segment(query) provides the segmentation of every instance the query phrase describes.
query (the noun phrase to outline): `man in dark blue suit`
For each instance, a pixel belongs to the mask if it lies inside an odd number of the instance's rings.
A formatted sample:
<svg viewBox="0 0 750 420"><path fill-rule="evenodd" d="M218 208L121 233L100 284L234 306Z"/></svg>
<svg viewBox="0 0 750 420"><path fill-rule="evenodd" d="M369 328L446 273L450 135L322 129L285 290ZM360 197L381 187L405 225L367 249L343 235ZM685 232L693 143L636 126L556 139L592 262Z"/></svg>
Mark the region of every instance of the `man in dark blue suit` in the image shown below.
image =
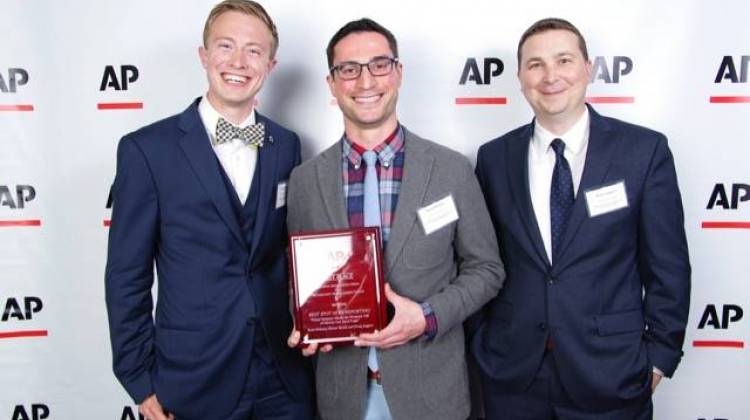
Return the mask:
<svg viewBox="0 0 750 420"><path fill-rule="evenodd" d="M274 66L278 37L275 25L260 4L246 0L227 0L214 7L207 19L199 55L208 77L209 91L181 113L127 135L119 142L106 275L106 294L115 374L147 419L311 419L314 415L311 368L299 353L287 347L285 339L292 327L289 309L286 253L286 183L291 170L301 160L298 136L254 111L255 96ZM154 318L152 288L155 264L158 281L158 298Z"/></svg>
<svg viewBox="0 0 750 420"><path fill-rule="evenodd" d="M534 23L522 36L518 47L519 77L522 89L535 114L534 121L480 147L476 171L497 232L507 276L506 283L497 297L488 304L472 341L472 349L482 374L487 419L585 419L628 420L652 418L651 394L662 376L672 376L680 360L689 305L690 271L681 200L672 157L665 136L649 129L602 116L584 102L591 71L585 41L577 29L567 21L551 18Z"/></svg>

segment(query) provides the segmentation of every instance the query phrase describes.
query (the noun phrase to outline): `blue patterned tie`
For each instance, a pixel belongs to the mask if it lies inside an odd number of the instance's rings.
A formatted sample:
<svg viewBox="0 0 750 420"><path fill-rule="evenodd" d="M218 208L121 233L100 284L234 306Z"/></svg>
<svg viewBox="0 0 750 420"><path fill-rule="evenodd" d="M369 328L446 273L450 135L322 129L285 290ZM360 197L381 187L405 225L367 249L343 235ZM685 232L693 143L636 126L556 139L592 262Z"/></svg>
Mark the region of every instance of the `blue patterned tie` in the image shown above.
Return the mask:
<svg viewBox="0 0 750 420"><path fill-rule="evenodd" d="M368 227L370 226L381 227L380 202L379 185L376 165L377 159L377 154L371 150L367 150L362 156L366 166L366 171L364 179L364 226ZM373 371L378 371L378 365L376 349L370 346L368 356L368 368Z"/></svg>
<svg viewBox="0 0 750 420"><path fill-rule="evenodd" d="M556 158L552 179L550 195L551 236L552 262L554 263L557 256L573 205L574 199L574 193L572 177L570 167L564 156L565 144L561 139L557 138L552 141L551 146L555 152Z"/></svg>

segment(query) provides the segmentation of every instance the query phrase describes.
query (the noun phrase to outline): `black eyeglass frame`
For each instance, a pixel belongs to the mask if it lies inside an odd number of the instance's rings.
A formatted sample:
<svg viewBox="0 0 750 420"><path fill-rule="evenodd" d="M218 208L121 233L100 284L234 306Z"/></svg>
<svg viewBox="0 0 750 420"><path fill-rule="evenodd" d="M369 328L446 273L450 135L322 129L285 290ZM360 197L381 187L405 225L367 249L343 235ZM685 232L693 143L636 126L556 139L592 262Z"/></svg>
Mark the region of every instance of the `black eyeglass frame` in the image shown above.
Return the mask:
<svg viewBox="0 0 750 420"><path fill-rule="evenodd" d="M356 80L361 76L363 67L367 67L371 75L376 77L389 75L399 62L399 57L379 56L369 61L370 62L363 63L352 61L348 61L340 63L329 68L331 74L337 73L342 80ZM356 75L343 77L341 69L346 66L353 66L356 65L357 70ZM387 71L382 73L373 72L373 66L377 63L384 64L386 60L388 63Z"/></svg>

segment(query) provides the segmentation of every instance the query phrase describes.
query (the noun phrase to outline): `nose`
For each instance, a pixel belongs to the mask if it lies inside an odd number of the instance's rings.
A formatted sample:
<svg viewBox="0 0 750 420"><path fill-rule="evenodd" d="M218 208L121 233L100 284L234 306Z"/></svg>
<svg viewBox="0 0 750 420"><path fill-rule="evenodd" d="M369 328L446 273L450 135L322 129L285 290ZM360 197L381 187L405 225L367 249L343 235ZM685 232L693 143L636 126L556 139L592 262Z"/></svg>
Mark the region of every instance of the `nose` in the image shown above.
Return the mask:
<svg viewBox="0 0 750 420"><path fill-rule="evenodd" d="M556 81L557 77L557 72L554 66L546 66L544 67L544 71L543 80L547 83L553 83Z"/></svg>
<svg viewBox="0 0 750 420"><path fill-rule="evenodd" d="M357 81L357 86L361 88L365 89L369 88L375 84L375 77L370 72L368 66L363 66L361 73Z"/></svg>
<svg viewBox="0 0 750 420"><path fill-rule="evenodd" d="M238 48L232 51L228 61L230 65L236 68L245 68L247 65L247 60L246 56L242 50Z"/></svg>

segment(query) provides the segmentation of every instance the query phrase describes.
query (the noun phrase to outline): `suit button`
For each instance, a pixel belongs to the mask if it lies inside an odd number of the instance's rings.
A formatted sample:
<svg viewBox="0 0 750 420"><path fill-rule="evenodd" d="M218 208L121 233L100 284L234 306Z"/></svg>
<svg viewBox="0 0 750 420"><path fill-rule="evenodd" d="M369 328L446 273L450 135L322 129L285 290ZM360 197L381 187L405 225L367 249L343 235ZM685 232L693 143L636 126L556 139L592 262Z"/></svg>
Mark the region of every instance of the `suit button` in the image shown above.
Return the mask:
<svg viewBox="0 0 750 420"><path fill-rule="evenodd" d="M541 322L537 324L537 328L541 331L546 331L547 327L546 324L547 323Z"/></svg>
<svg viewBox="0 0 750 420"><path fill-rule="evenodd" d="M251 326L254 326L257 321L257 317L251 317L247 319L247 324Z"/></svg>
<svg viewBox="0 0 750 420"><path fill-rule="evenodd" d="M556 280L557 279L553 276L547 276L546 280L548 285L553 285Z"/></svg>

